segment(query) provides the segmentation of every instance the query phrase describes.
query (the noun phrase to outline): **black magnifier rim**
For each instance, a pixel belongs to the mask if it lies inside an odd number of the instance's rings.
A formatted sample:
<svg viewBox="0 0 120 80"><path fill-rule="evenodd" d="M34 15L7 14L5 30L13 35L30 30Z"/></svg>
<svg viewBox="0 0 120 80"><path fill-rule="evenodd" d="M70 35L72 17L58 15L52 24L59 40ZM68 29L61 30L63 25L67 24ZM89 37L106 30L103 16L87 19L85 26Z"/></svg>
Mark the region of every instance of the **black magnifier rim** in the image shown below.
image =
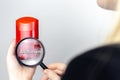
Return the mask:
<svg viewBox="0 0 120 80"><path fill-rule="evenodd" d="M32 67L42 64L43 58L44 60L45 53L45 49L41 41L35 38L30 37L26 37L28 38L25 38L19 41L16 46L15 50L15 54L17 59L19 63L25 66ZM25 64L21 61L20 60L17 54L17 50L19 46L21 43L22 42L27 39L30 39L37 40L41 45L43 49L43 55L41 60L37 63L33 65L29 65Z"/></svg>

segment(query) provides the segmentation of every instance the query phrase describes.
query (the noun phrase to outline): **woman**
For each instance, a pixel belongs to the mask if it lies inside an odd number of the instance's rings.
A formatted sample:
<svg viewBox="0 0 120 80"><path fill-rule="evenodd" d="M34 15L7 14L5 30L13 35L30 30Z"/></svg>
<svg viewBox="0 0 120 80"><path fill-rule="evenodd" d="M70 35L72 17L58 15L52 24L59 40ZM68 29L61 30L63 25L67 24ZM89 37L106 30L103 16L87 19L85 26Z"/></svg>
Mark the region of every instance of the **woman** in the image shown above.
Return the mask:
<svg viewBox="0 0 120 80"><path fill-rule="evenodd" d="M65 65L61 63L53 63L55 64L50 64L48 67L50 68L46 70L45 69L44 74L45 74L41 80L48 80L49 77L51 80L60 80L60 76L64 73L65 69ZM118 5L117 7L117 4L120 5L120 1L116 0L97 0L98 5L103 8L105 9L112 10L116 10L120 9ZM120 34L119 35L120 31L119 32L120 28L119 30L120 25L119 21L120 21L119 19L118 21L113 32L112 31L112 35L111 33L110 35L105 42L105 44L117 43L120 42L120 38L118 37ZM68 80L66 79L71 80L75 80L79 77L77 76L76 78L70 79L67 77L72 75L73 74L69 75L68 76L69 72L70 68L71 68L75 67L75 65L73 66L71 65L75 63L75 59L76 60L79 62L75 64L81 63L80 62L79 60L83 57L81 56L78 57L72 60L70 64L69 64L66 72L65 75L64 75L62 80ZM81 78L81 80L94 80L93 78L91 79L85 79ZM56 71L55 70L60 71L58 72L54 72ZM54 69L55 69L54 71L52 67L54 67ZM73 75L76 75L74 72ZM111 79L107 79L105 80L109 80ZM111 47L113 46L111 45L110 45ZM96 80L98 80L98 79L94 79ZM61 72L62 73L58 73L60 72ZM103 80L105 79L100 79ZM119 10L118 12L120 12ZM82 67L81 69L83 69ZM78 74L80 74L79 72ZM113 78L112 80L114 80ZM79 65L76 65L77 66Z"/></svg>
<svg viewBox="0 0 120 80"><path fill-rule="evenodd" d="M9 48L7 58L7 65L9 77L9 80L32 80L32 78L34 74L36 67L32 68L30 68L20 65L16 59L14 51L15 51L15 48L16 44L14 40ZM54 80L60 80L62 75L63 75L64 72L66 68L66 65L62 63L55 63L48 65L48 69L44 70L44 75L41 80L49 80L47 79ZM97 3L98 1L98 5L102 7L102 8L114 10L116 9L116 6L117 0L98 0ZM63 80L65 80L65 76L63 76ZM69 67L70 66L68 66L67 71ZM108 42L113 42L111 41L110 41Z"/></svg>

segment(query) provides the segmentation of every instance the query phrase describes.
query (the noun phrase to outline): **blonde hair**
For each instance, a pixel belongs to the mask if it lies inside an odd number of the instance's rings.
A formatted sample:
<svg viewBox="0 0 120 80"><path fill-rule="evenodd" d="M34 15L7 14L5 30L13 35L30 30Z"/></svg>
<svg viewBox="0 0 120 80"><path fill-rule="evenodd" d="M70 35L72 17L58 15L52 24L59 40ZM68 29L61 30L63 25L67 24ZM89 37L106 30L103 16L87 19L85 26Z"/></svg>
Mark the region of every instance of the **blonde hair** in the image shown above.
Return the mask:
<svg viewBox="0 0 120 80"><path fill-rule="evenodd" d="M105 41L105 44L111 44L116 43L120 43L120 0L118 0L116 8L117 12L116 11L117 15L117 18L118 16L117 21L112 32L111 33L107 38Z"/></svg>

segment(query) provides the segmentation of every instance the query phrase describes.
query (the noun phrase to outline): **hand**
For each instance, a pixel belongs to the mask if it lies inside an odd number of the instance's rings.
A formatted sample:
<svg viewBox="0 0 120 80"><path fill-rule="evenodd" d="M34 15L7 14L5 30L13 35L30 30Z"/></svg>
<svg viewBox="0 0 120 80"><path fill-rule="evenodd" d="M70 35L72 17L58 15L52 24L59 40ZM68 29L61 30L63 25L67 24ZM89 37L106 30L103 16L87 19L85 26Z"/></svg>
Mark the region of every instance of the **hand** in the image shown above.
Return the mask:
<svg viewBox="0 0 120 80"><path fill-rule="evenodd" d="M15 54L15 50L16 44L15 39L10 46L8 51L7 58L7 66L8 70L9 80L32 80L32 78L34 74L36 67L26 67L22 65L19 64L16 58Z"/></svg>
<svg viewBox="0 0 120 80"><path fill-rule="evenodd" d="M48 65L48 69L47 69L43 71L44 73L43 78L42 76L41 80L50 80L48 79L53 80L60 80L62 75L64 74L66 67L67 66L63 63L55 63Z"/></svg>

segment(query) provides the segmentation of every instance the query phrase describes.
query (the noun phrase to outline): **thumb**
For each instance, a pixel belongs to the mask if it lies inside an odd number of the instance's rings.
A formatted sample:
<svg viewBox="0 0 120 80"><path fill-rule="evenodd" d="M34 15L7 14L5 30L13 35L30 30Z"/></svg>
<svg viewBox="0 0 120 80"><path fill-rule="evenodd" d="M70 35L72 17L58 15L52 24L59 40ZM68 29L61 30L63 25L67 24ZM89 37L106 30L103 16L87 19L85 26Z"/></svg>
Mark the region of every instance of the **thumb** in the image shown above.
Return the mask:
<svg viewBox="0 0 120 80"><path fill-rule="evenodd" d="M7 59L8 62L13 62L13 61L17 63L16 57L15 56L15 52L16 42L17 41L13 40L8 50Z"/></svg>
<svg viewBox="0 0 120 80"><path fill-rule="evenodd" d="M10 56L15 56L15 51L16 43L15 39L14 39L11 44L8 50L8 55L7 53L8 58Z"/></svg>
<svg viewBox="0 0 120 80"><path fill-rule="evenodd" d="M44 73L47 75L50 80L60 80L60 76L57 75L54 71L47 69L43 71L45 72Z"/></svg>

